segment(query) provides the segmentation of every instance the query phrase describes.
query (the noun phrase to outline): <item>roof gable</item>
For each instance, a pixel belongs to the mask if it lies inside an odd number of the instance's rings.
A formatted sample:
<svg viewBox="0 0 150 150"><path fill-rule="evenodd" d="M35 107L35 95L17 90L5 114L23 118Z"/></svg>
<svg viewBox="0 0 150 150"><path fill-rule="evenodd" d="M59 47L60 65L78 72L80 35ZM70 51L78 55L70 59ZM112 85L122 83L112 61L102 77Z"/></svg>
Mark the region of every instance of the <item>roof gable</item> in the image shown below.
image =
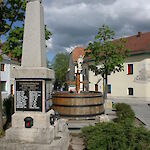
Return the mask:
<svg viewBox="0 0 150 150"><path fill-rule="evenodd" d="M84 57L85 54L84 49L83 47L76 47L74 50L73 48L72 55L73 62L77 62L78 58L80 58L80 56Z"/></svg>

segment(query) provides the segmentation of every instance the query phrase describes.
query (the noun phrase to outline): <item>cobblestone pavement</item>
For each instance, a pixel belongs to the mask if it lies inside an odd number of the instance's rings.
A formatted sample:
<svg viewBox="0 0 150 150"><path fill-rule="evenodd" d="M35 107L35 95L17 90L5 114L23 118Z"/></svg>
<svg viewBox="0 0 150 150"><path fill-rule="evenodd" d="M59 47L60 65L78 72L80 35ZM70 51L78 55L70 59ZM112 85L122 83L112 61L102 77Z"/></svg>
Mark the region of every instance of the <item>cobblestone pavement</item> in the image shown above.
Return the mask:
<svg viewBox="0 0 150 150"><path fill-rule="evenodd" d="M84 144L83 138L82 138L81 134L79 134L71 133L70 136L70 142L69 149L67 150L86 150Z"/></svg>

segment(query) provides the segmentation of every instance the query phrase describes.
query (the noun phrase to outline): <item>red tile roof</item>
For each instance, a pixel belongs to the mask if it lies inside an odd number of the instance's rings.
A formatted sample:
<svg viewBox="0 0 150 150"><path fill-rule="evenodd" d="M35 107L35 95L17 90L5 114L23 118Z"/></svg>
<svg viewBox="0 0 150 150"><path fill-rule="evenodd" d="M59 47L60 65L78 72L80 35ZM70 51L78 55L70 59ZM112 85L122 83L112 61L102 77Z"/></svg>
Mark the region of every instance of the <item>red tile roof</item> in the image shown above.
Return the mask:
<svg viewBox="0 0 150 150"><path fill-rule="evenodd" d="M138 53L144 51L142 52L146 52L150 51L150 32L142 33L140 32L136 35L125 38L127 40L126 47L127 48L130 50L131 54L133 54Z"/></svg>
<svg viewBox="0 0 150 150"><path fill-rule="evenodd" d="M76 62L80 56L84 56L85 55L84 48L82 47L77 47L75 48L74 48L72 52L72 56L73 62Z"/></svg>
<svg viewBox="0 0 150 150"><path fill-rule="evenodd" d="M125 38L127 42L126 45L126 49L127 47L130 51L130 54L139 54L147 52L150 52L150 32L142 33L140 32L139 31L137 35L130 36ZM85 55L84 48L82 47L76 47L72 52L72 56L73 62L76 62L77 60L80 56L84 56Z"/></svg>

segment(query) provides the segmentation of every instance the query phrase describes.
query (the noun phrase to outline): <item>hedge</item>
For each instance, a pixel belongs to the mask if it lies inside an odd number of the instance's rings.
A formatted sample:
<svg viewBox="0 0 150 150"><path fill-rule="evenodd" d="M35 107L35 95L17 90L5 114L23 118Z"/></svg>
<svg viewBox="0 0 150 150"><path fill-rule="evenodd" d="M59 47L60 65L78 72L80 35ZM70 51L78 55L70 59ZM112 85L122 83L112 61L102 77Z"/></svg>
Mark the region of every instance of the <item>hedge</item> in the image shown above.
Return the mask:
<svg viewBox="0 0 150 150"><path fill-rule="evenodd" d="M130 106L130 105L123 103L120 103L116 104L116 111L117 119L114 120L120 123L131 123L132 124L134 120L135 116L134 112L133 111Z"/></svg>
<svg viewBox="0 0 150 150"><path fill-rule="evenodd" d="M82 133L85 141L86 147L87 145L87 150L150 150L150 132L144 128L142 127L138 127L138 128L131 125L132 126L126 126L122 124L118 123L111 122L109 123L104 123L98 124L95 126L86 127L82 129Z"/></svg>
<svg viewBox="0 0 150 150"><path fill-rule="evenodd" d="M135 115L130 106L126 104L122 103L116 105L116 109L117 119L116 118L114 122L96 124L95 126L91 126L83 128L82 131L83 136L87 149L88 150L150 150L150 131L143 127L135 127L133 123Z"/></svg>

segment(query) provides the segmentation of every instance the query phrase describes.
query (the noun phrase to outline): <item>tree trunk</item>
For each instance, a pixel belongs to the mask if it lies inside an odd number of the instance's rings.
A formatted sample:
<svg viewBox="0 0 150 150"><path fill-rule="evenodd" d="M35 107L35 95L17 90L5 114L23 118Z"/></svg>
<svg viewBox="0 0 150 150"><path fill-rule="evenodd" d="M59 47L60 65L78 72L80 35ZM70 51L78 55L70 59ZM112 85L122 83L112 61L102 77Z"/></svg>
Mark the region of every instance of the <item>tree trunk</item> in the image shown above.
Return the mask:
<svg viewBox="0 0 150 150"><path fill-rule="evenodd" d="M103 94L104 92L104 99L107 99L107 81L108 79L107 74L104 74L104 89L103 87L104 91Z"/></svg>

